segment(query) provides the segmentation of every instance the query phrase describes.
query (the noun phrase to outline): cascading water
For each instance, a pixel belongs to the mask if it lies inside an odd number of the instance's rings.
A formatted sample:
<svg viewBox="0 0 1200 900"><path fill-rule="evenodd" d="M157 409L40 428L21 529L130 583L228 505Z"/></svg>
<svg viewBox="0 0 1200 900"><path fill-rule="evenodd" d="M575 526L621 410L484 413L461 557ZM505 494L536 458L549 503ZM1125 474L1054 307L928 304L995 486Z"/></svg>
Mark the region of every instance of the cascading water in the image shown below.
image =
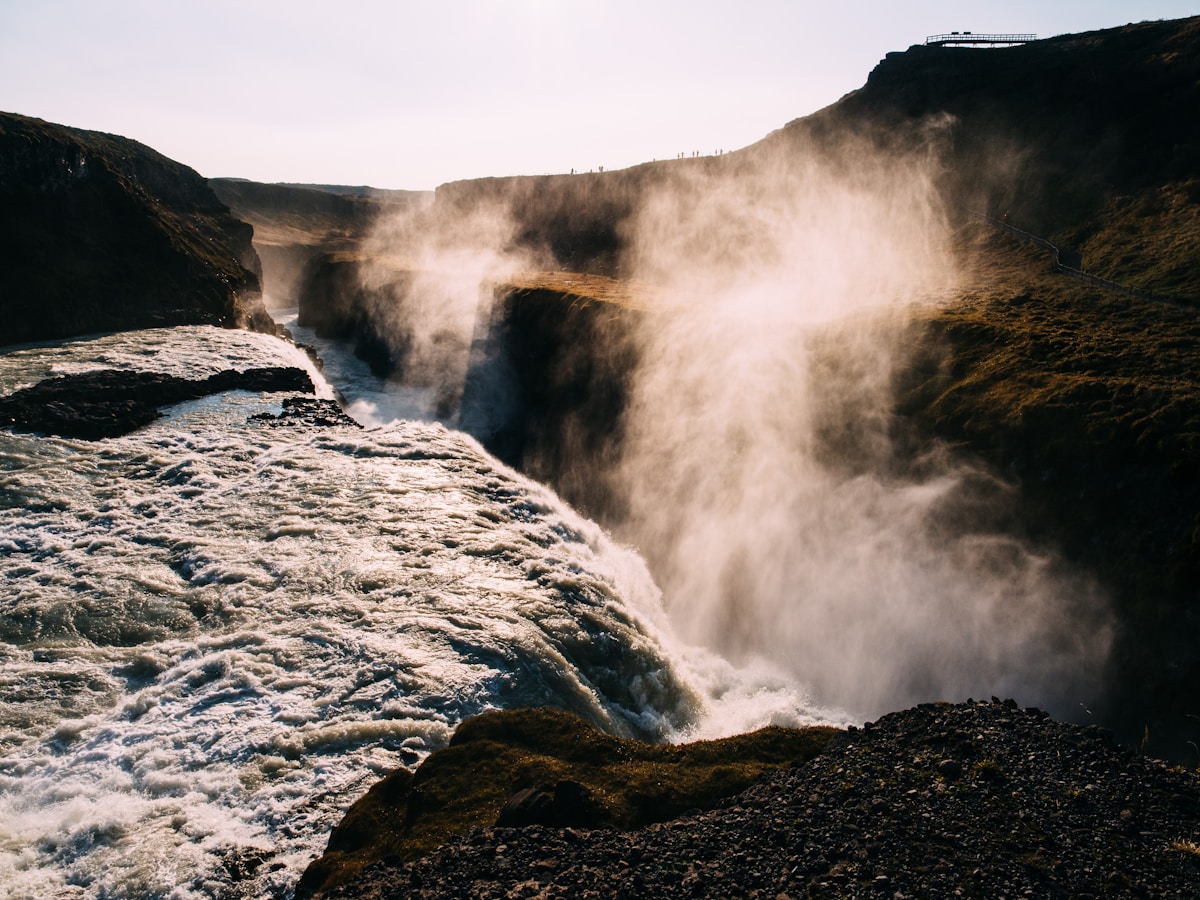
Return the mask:
<svg viewBox="0 0 1200 900"><path fill-rule="evenodd" d="M399 421L371 429L270 426L249 417L280 410L280 397L231 392L175 406L154 424L125 437L94 442L0 431L0 895L7 897L278 896L288 891L347 807L381 772L414 763L445 741L459 720L486 709L547 704L574 710L606 730L654 738L677 736L724 698L745 700L725 721L729 731L781 717L796 723L813 720L786 680L753 680L705 653L678 646L665 623L658 592L640 559L563 505L551 492L494 461L471 439L435 423ZM176 328L73 341L0 353L0 394L56 374L100 368L141 368L196 378L233 366L308 365L301 351L273 337L207 328Z"/></svg>
<svg viewBox="0 0 1200 900"><path fill-rule="evenodd" d="M893 373L905 357L894 344L905 305L943 292L952 277L928 162L881 161L863 151L730 178L666 179L625 226L627 272L652 284L663 306L643 310L618 468L606 473L628 513L613 529L644 554L663 594L639 556L434 417L467 363L481 286L530 263L507 256L516 230L488 209L465 221L383 223L366 253L365 286L388 285L387 254L403 250L405 270L430 278L419 297L374 310L402 330L424 384L405 388L378 380L333 344L321 350L351 413L371 428L268 425L250 416L279 411L280 398L230 392L179 405L137 433L95 443L1 432L0 445L0 896L284 896L350 803L384 770L414 763L445 741L457 722L484 709L548 704L574 710L609 731L663 739L718 736L764 725L860 719L910 702L1012 692L1028 703L1066 704L1095 688L1110 638L1104 600L1093 584L989 519L1011 488L981 467L937 446L900 461L891 442ZM127 367L196 378L229 368L307 364L297 348L265 335L180 327L0 352L0 395L60 372Z"/></svg>

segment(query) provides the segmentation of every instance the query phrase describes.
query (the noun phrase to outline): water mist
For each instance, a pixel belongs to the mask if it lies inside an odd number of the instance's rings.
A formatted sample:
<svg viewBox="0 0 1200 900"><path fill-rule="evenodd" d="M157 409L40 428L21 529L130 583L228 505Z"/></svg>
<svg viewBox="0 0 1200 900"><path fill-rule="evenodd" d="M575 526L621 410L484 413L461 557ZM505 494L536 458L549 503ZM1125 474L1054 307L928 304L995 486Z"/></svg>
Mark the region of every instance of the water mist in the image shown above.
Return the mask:
<svg viewBox="0 0 1200 900"><path fill-rule="evenodd" d="M944 446L896 446L895 384L912 348L906 345L911 308L952 297L956 265L931 153L886 157L847 140L756 162L741 154L658 171L641 184L636 211L624 224L623 274L651 287L639 295L638 364L631 374L619 463L606 473L587 469L570 477L607 480L622 512L605 524L645 557L658 583L684 655L711 702L695 733L706 736L772 722L797 724L788 710L821 706L833 720L862 719L925 700L1005 695L1069 716L1099 698L1112 627L1101 590L1046 549L1032 546L1012 530L1013 486ZM405 340L408 384L429 385L432 406L452 405L465 377L473 332L487 317L490 282L520 270L546 269L549 259L515 251L517 230L502 206L476 199L384 223L370 245L363 283L383 298L377 318Z"/></svg>
<svg viewBox="0 0 1200 900"><path fill-rule="evenodd" d="M1053 557L997 527L1011 488L979 466L936 447L902 460L893 444L893 379L904 358L904 309L914 301L935 302L952 286L954 266L929 162L843 155L835 163L808 163L678 178L648 195L632 230L627 272L658 285L659 311L646 317L620 469L615 475L631 512L617 532L646 555L681 637L738 661L775 665L810 688L816 702L865 718L920 701L1009 694L1068 716L1097 695L1110 635L1100 591Z"/></svg>
<svg viewBox="0 0 1200 900"><path fill-rule="evenodd" d="M471 345L477 323L487 319L495 284L518 271L538 268L539 260L529 251L516 246L513 221L504 203L484 201L472 204L467 211L435 205L403 210L381 220L365 244L357 275L371 325L389 351L394 366L392 392L405 394L406 405L398 407L405 417L453 421L467 373ZM368 422L388 421L387 411L352 407L350 412Z"/></svg>

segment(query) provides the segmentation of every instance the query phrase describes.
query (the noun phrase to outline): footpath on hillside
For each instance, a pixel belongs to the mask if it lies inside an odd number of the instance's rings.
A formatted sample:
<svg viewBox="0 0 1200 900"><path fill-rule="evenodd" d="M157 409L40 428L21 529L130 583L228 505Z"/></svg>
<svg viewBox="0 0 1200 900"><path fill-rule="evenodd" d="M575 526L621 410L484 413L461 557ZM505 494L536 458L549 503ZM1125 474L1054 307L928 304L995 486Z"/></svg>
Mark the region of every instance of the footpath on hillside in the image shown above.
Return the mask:
<svg viewBox="0 0 1200 900"><path fill-rule="evenodd" d="M1200 301L1189 298L1173 297L1135 290L1119 283L1083 271L1081 258L1078 252L1070 248L1058 246L1045 239L1015 227L1005 219L999 219L981 212L967 209L966 213L976 220L985 222L1027 243L1031 244L1052 254L1057 271L1095 286L1133 298L1194 310L1200 309Z"/></svg>

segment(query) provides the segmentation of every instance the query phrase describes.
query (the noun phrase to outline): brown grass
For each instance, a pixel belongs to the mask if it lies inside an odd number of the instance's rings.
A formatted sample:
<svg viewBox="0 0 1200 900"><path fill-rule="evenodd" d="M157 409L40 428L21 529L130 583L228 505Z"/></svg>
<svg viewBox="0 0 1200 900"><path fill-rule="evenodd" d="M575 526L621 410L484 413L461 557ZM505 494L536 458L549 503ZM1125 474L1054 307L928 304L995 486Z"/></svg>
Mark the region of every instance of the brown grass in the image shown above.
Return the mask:
<svg viewBox="0 0 1200 900"><path fill-rule="evenodd" d="M680 745L653 745L604 734L573 715L552 708L490 712L461 724L448 747L434 753L412 774L402 769L385 778L354 806L333 833L326 854L306 871L301 890L323 891L353 876L371 862L388 856L412 861L473 827L494 824L502 807L515 792L531 787L551 791L565 779L583 785L591 797L587 826L630 830L673 818L691 809L706 809L743 790L768 771L804 762L821 752L838 730L824 726L798 730L774 727L731 738Z"/></svg>

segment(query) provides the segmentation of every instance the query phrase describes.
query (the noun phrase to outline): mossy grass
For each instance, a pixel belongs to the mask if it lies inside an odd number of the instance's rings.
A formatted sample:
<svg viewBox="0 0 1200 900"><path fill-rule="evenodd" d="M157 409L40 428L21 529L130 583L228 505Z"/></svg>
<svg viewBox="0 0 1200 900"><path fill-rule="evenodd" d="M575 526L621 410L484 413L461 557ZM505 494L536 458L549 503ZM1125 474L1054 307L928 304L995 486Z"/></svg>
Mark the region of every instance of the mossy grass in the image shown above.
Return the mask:
<svg viewBox="0 0 1200 900"><path fill-rule="evenodd" d="M677 817L691 809L707 809L745 789L769 771L802 763L818 755L839 730L829 727L794 729L771 727L736 737L677 745L654 745L604 734L573 714L549 708L489 712L461 724L447 747L429 756L416 771L398 770L374 786L349 812L332 834L326 854L305 872L301 892L320 892L346 880L374 861L391 857L406 861L418 858L473 827L494 825L503 806L516 792L529 788L551 791L564 779L583 786L591 800L587 827L631 830Z"/></svg>
<svg viewBox="0 0 1200 900"><path fill-rule="evenodd" d="M1049 256L986 226L964 226L959 238L964 270L956 301L916 311L912 324L911 356L897 383L898 411L919 430L985 459L1019 487L1019 520L1026 534L1063 552L1068 561L1098 578L1110 596L1118 626L1106 720L1128 740L1137 740L1148 722L1158 742L1148 752L1170 756L1181 753L1194 680L1199 669L1190 622L1200 573L1200 394L1200 309L1131 297L1055 273Z"/></svg>

